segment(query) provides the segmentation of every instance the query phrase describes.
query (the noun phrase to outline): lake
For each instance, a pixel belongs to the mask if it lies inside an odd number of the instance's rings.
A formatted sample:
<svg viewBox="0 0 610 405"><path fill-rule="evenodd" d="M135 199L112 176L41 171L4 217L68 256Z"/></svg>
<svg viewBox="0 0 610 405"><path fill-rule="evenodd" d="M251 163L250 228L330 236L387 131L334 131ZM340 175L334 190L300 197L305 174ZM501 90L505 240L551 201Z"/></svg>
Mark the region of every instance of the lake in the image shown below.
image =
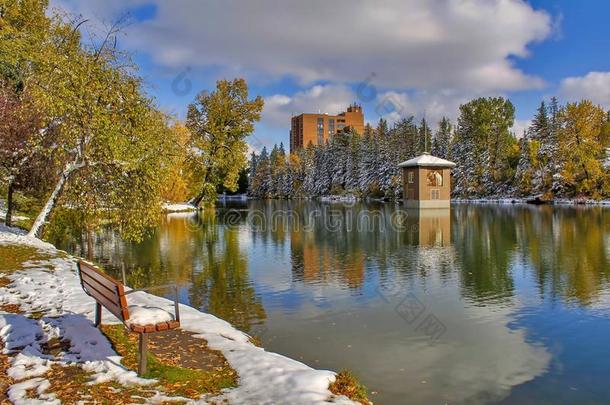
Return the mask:
<svg viewBox="0 0 610 405"><path fill-rule="evenodd" d="M599 207L514 206L458 204L447 210L412 211L393 204L358 204L270 201L251 201L197 214L168 214L153 235L140 244L125 243L111 227L96 235L95 259L119 279L123 265L128 283L134 287L179 283L181 302L216 315L260 339L265 348L299 360L313 367L332 370L351 369L367 387L375 404L446 403L598 403L610 400L610 210ZM55 240L61 248L81 255L81 244Z"/></svg>

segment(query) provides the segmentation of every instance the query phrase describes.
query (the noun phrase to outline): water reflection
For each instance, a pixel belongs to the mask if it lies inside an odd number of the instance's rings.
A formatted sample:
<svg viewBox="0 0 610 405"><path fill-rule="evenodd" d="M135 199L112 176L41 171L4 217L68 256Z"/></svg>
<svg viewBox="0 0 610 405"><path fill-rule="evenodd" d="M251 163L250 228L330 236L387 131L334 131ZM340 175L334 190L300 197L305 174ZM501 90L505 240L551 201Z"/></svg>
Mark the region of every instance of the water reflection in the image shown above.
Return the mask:
<svg viewBox="0 0 610 405"><path fill-rule="evenodd" d="M545 399L558 400L576 373L610 372L601 359L610 355L610 349L600 342L585 363L572 362L557 345L570 345L582 332L562 323L545 327L545 319L575 319L574 310L587 317L587 331L594 331L609 322L610 211L600 208L456 205L450 210L411 210L390 204L333 204L304 201L255 201L196 214L173 214L163 218L154 235L139 245L124 243L111 228L96 235L95 258L118 277L124 264L129 285L139 286L178 282L183 302L219 316L246 331L259 334L267 347L321 368L353 368L368 387L380 393L372 399L377 403L419 403L423 402L486 403L513 397L525 400L545 381ZM447 330L433 345L420 323L430 314L440 321ZM421 302L423 316L413 320L396 310L408 295ZM610 388L598 383L579 399L610 395ZM82 246L77 241L63 240L60 244L78 254Z"/></svg>

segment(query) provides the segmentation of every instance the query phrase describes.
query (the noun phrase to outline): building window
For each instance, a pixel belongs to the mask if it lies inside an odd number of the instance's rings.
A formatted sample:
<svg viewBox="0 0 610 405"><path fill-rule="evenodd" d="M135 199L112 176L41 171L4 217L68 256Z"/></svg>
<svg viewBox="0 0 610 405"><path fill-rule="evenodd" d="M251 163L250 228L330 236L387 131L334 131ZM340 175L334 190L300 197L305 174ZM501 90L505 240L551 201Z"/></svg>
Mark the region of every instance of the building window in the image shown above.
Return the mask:
<svg viewBox="0 0 610 405"><path fill-rule="evenodd" d="M431 200L439 200L440 198L440 190L438 189L432 189L431 191L430 189L431 196Z"/></svg>
<svg viewBox="0 0 610 405"><path fill-rule="evenodd" d="M328 130L329 138L333 136L335 133L335 120L333 119L329 119L328 122Z"/></svg>
<svg viewBox="0 0 610 405"><path fill-rule="evenodd" d="M443 185L443 179L442 172L438 170L430 170L428 171L427 180L427 185L429 186L438 187L442 187Z"/></svg>
<svg viewBox="0 0 610 405"><path fill-rule="evenodd" d="M408 172L408 183L412 184L413 182L414 184L414 173L415 172L412 171Z"/></svg>
<svg viewBox="0 0 610 405"><path fill-rule="evenodd" d="M317 132L318 144L320 145L324 143L324 119L322 118L318 118L317 121Z"/></svg>

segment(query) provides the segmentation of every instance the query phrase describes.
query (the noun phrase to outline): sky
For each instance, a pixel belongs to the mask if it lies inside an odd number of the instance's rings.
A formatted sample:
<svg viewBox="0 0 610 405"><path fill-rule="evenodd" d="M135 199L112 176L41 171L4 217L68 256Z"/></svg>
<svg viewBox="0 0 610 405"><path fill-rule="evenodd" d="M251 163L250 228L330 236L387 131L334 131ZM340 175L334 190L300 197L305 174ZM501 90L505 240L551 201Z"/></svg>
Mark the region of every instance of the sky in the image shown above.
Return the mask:
<svg viewBox="0 0 610 405"><path fill-rule="evenodd" d="M99 31L119 20L128 21L118 41L119 46L132 54L149 93L161 109L179 118L185 118L187 106L201 90L213 91L217 80L241 77L247 79L251 96L261 95L266 100L262 117L248 143L256 150L281 142L288 144L291 115L306 112L338 113L354 102L363 105L366 121L374 125L381 117L393 122L404 117L425 118L434 125L443 115L456 122L460 104L481 96L507 96L516 106L515 134L522 134L542 100L555 96L563 103L586 98L610 110L610 2L606 0L382 0L240 0L51 0L51 7L89 20L82 30Z"/></svg>

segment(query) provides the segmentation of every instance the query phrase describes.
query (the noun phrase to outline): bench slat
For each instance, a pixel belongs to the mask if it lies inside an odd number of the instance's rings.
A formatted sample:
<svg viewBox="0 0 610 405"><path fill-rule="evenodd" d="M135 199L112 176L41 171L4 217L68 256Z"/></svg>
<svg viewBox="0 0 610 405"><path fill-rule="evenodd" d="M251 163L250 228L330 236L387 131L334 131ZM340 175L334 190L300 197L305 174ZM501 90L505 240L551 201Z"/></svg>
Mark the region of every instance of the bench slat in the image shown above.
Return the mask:
<svg viewBox="0 0 610 405"><path fill-rule="evenodd" d="M86 293L112 313L123 322L129 320L129 315L123 285L119 282L111 277L101 272L96 268L83 261L79 261L78 264L81 284Z"/></svg>
<svg viewBox="0 0 610 405"><path fill-rule="evenodd" d="M111 301L107 299L103 296L98 294L99 295L92 295L92 296L95 300L101 304L109 311L122 321L126 320L124 318L123 309L116 304L116 303Z"/></svg>
<svg viewBox="0 0 610 405"><path fill-rule="evenodd" d="M81 272L90 276L103 285L110 289L114 289L116 288L120 295L124 294L124 289L122 284L118 281L108 275L104 274L84 261L79 262L80 266Z"/></svg>
<svg viewBox="0 0 610 405"><path fill-rule="evenodd" d="M94 279L90 277L88 273L83 273L81 277L84 285L89 289L93 289L96 293L105 296L109 300L119 303L118 296L118 292L117 294L116 288L112 291L106 287L100 284Z"/></svg>

